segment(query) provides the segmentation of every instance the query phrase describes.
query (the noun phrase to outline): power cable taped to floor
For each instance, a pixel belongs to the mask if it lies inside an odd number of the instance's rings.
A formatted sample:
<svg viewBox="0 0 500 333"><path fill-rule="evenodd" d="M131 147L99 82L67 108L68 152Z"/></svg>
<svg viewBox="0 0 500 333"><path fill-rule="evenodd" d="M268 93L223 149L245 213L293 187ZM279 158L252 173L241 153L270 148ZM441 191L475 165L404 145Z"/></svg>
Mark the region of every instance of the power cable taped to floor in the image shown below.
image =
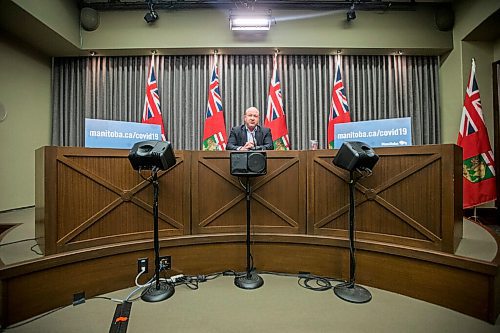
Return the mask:
<svg viewBox="0 0 500 333"><path fill-rule="evenodd" d="M126 333L128 325L131 310L132 302L126 301L121 304L118 304L116 308L110 328L109 333Z"/></svg>

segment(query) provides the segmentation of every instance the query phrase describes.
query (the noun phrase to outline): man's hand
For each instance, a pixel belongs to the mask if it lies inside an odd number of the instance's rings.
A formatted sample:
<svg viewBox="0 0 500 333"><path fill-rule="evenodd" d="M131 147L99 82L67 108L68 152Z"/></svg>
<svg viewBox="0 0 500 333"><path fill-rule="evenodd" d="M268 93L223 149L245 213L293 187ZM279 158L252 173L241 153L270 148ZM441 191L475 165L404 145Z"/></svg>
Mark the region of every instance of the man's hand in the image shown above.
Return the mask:
<svg viewBox="0 0 500 333"><path fill-rule="evenodd" d="M253 150L254 148L254 143L250 141L246 142L245 144L240 150L244 151Z"/></svg>

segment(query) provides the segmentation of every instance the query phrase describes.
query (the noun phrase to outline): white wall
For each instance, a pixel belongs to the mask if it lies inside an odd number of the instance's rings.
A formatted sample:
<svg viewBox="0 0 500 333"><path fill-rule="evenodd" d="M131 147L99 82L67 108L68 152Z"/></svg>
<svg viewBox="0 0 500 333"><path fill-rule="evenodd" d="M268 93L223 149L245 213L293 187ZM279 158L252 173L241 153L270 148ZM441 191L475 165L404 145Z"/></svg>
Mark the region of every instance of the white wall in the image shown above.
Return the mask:
<svg viewBox="0 0 500 333"><path fill-rule="evenodd" d="M51 130L51 60L31 49L24 47L0 34L0 102L7 113L6 119L0 123L0 211L34 205L34 152L36 148L50 144Z"/></svg>
<svg viewBox="0 0 500 333"><path fill-rule="evenodd" d="M474 1L462 0L455 5L455 25L453 31L453 50L448 54L442 57L440 73L441 112L441 130L443 143L456 143L463 105L465 88L471 68L471 58L474 57L476 61L476 78L479 84L484 117L486 125L489 131L491 144L493 147L493 119L492 88L492 66L494 51L493 43L487 42L468 42L463 39L489 16L500 8L500 1L492 0L478 0Z"/></svg>
<svg viewBox="0 0 500 333"><path fill-rule="evenodd" d="M450 49L452 45L451 33L439 31L435 26L433 8L426 7L413 11L390 11L386 12L358 11L356 20L347 24L345 10L325 12L317 11L278 10L271 12L277 21L270 31L259 36L253 34L235 33L229 30L228 11L203 9L198 10L158 11L159 18L154 24L148 25L143 19L144 11L137 10L125 11L100 11L100 26L96 31L88 32L82 31L82 48L90 50L127 50L144 49L147 53L151 48L168 50L197 48L210 49L229 49L242 48L244 53L253 48L267 48L316 49L320 54L324 49L334 52L338 49L368 49L378 53L380 50L415 49L422 53L434 49Z"/></svg>

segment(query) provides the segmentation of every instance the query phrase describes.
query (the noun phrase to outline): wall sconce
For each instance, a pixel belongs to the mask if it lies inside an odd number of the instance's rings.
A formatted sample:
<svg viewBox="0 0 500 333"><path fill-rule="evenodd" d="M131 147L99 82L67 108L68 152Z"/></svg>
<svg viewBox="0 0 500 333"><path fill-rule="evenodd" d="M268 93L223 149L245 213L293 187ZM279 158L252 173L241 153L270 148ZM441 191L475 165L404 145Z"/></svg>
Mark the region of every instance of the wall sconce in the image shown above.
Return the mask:
<svg viewBox="0 0 500 333"><path fill-rule="evenodd" d="M266 13L246 12L238 13L231 13L229 17L230 29L234 31L266 31L270 30L271 23L273 20L270 11Z"/></svg>

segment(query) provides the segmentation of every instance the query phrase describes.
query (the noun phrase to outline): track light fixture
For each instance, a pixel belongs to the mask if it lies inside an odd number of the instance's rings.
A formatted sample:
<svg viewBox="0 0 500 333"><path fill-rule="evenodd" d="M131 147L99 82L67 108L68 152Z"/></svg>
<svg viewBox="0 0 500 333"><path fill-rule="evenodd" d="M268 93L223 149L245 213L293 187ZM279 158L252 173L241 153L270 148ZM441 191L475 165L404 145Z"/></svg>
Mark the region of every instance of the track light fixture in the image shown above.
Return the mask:
<svg viewBox="0 0 500 333"><path fill-rule="evenodd" d="M157 13L154 9L153 0L146 0L148 5L149 11L144 17L144 20L149 24L150 24L156 21L158 18L159 17Z"/></svg>
<svg viewBox="0 0 500 333"><path fill-rule="evenodd" d="M347 21L351 21L355 19L356 19L356 15L354 3L353 2L350 8L347 12Z"/></svg>

